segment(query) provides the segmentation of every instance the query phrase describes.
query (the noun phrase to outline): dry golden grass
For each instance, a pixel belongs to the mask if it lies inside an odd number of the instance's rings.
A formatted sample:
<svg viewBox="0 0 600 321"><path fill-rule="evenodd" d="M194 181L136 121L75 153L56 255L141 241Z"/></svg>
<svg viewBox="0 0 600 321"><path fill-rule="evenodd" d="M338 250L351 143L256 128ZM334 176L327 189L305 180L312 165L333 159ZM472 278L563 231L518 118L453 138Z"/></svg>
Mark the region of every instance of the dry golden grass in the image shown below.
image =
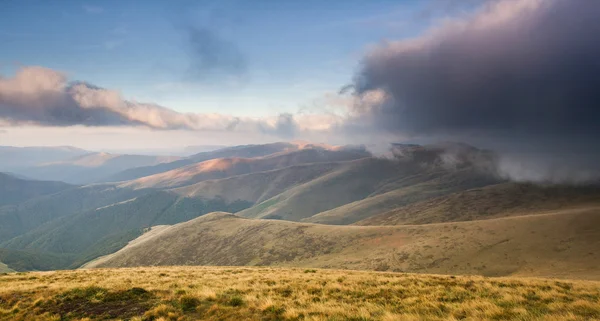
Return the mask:
<svg viewBox="0 0 600 321"><path fill-rule="evenodd" d="M600 208L559 211L545 214L465 222L413 226L336 226L272 220L247 219L224 213L213 213L140 238L137 242L113 254L86 265L87 268L101 267L106 268L150 266L267 266L408 272L461 275L551 277L600 280L600 228Z"/></svg>
<svg viewBox="0 0 600 321"><path fill-rule="evenodd" d="M20 273L0 275L0 320L85 320L108 319L153 320L460 320L587 320L600 319L600 283L591 281L561 281L549 279L495 278L329 270L232 267L163 267L155 268L110 269Z"/></svg>

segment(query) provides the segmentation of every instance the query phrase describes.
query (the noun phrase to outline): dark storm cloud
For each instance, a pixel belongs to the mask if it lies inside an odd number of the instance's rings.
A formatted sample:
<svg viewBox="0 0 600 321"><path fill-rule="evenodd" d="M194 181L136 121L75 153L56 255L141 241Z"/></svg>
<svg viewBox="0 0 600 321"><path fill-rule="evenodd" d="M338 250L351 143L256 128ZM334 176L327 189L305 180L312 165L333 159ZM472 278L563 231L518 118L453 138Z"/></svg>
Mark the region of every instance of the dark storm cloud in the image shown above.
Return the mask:
<svg viewBox="0 0 600 321"><path fill-rule="evenodd" d="M367 119L373 125L386 131L412 135L469 135L473 133L492 139L547 141L549 137L575 139L592 143L600 135L600 42L596 39L600 32L600 1L578 0L524 0L488 3L487 10L468 20L451 22L419 39L382 45L364 58L361 70L354 84L357 96L378 91L386 97L375 104L357 106L362 119Z"/></svg>
<svg viewBox="0 0 600 321"><path fill-rule="evenodd" d="M429 137L464 141L502 151L498 169L504 177L518 180L564 182L595 180L599 179L600 145L600 41L596 40L600 32L600 1L576 0L510 0L488 2L481 11L471 17L447 22L419 38L382 44L364 58L353 83L355 99L354 110L356 114L348 123L349 128L380 131L415 138Z"/></svg>

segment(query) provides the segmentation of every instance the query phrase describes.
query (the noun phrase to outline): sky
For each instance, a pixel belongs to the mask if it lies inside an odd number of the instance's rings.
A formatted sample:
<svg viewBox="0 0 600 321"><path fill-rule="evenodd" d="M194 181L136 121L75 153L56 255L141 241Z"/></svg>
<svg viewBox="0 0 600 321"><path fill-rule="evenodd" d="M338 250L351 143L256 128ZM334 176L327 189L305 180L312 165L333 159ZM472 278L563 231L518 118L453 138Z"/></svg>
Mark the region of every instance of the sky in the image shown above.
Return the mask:
<svg viewBox="0 0 600 321"><path fill-rule="evenodd" d="M303 105L327 92L334 92L350 80L359 58L368 45L387 39L413 35L427 25L419 22L404 23L424 5L414 1L270 1L96 1L4 1L0 3L0 39L4 45L0 57L2 75L11 75L21 65L42 66L67 73L70 79L82 80L104 88L118 89L128 99L155 103L182 112L220 112L246 116L265 116L283 112L295 112ZM206 63L225 66L196 66L195 50L202 51L204 45L225 59ZM211 39L206 43L194 44L189 29L205 31Z"/></svg>
<svg viewBox="0 0 600 321"><path fill-rule="evenodd" d="M559 166L555 162L583 168L600 160L600 90L600 18L600 1L578 0L488 0L204 1L0 1L0 145L68 145L95 150L169 149L195 145L229 145L303 139L320 143L388 146L392 142L460 141L498 150L508 155L528 155L535 160L543 159L551 171Z"/></svg>

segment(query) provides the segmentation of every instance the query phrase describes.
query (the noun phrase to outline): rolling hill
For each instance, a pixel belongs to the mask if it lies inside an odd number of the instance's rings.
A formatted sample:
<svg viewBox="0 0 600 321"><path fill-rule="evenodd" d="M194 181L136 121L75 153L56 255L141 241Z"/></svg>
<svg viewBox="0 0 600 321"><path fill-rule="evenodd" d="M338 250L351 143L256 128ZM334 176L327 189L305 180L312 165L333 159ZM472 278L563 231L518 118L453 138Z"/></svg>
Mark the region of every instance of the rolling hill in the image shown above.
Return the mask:
<svg viewBox="0 0 600 321"><path fill-rule="evenodd" d="M113 185L107 184L95 184L67 189L50 195L44 195L30 199L19 204L0 207L0 243L32 230L58 218L83 212L130 199L149 193L149 190L134 190L122 188L117 188Z"/></svg>
<svg viewBox="0 0 600 321"><path fill-rule="evenodd" d="M284 168L235 176L227 178L215 180L207 180L194 184L174 189L170 189L170 191L186 197L210 199L216 198L220 198L229 203L240 200L256 203L260 203L291 188L316 179L343 166L346 162L334 162L330 163L316 163L297 165Z"/></svg>
<svg viewBox="0 0 600 321"><path fill-rule="evenodd" d="M344 208L337 217L328 221L329 224L349 224L365 217L364 215L378 214L382 208L396 207L440 195L460 190L497 183L498 179L484 172L470 166L460 169L446 169L434 164L427 164L411 159L366 158L347 162L339 168L316 179L290 189L272 198L239 213L236 215L252 218L274 218L294 221L309 220L314 216L359 201L385 194L376 198L371 212L358 211L356 217L352 217Z"/></svg>
<svg viewBox="0 0 600 321"><path fill-rule="evenodd" d="M113 175L106 180L108 181L128 181L165 172L196 163L202 162L208 160L222 158L248 158L259 157L281 152L298 150L300 145L296 144L279 142L278 143L255 145L247 145L228 147L211 151L198 153L180 160L152 166L143 166L122 171Z"/></svg>
<svg viewBox="0 0 600 321"><path fill-rule="evenodd" d="M186 166L181 168L145 177L124 183L119 186L130 188L172 188L194 184L205 180L218 179L251 173L260 172L288 167L301 164L314 163L335 162L370 157L371 154L363 150L331 150L316 148L309 148L295 151L277 153L263 157L247 158L218 158L205 161Z"/></svg>
<svg viewBox="0 0 600 321"><path fill-rule="evenodd" d="M20 203L35 197L45 195L52 194L71 188L76 187L62 182L46 181L42 181L22 179L6 173L0 173L0 206Z"/></svg>
<svg viewBox="0 0 600 321"><path fill-rule="evenodd" d="M576 186L554 185L543 186L534 184L508 182L459 192L413 204L377 214L355 223L357 225L391 225L424 224L446 222L467 221L501 217L527 215L554 210L573 208L582 208L600 205L600 186Z"/></svg>
<svg viewBox="0 0 600 321"><path fill-rule="evenodd" d="M462 144L447 144L427 146L395 145L392 158L373 157L361 148L319 146L281 143L277 144L234 147L211 153L259 154L275 150L272 154L254 157L233 157L205 160L162 173L125 182L96 184L71 188L48 195L36 196L22 203L0 207L0 260L13 270L72 268L93 260L90 266L129 266L155 264L266 265L304 266L493 275L559 275L560 262L552 261L554 257L567 262L564 275L595 276L593 269L583 263L592 252L584 243L596 245L595 233L577 234L567 227L593 225L600 198L600 186L543 186L513 183L497 178L490 169L494 155ZM561 240L574 249L564 253L540 249L543 241L560 250ZM488 246L499 250L504 256L480 256ZM234 212L236 216L223 215L203 215L216 211ZM151 259L137 253L139 248L154 255ZM542 239L552 233L560 235L553 240ZM142 234L157 225L168 227ZM539 270L550 263L557 265L547 271ZM548 217L561 226L550 225ZM490 265L495 259L503 264ZM168 246L161 240L168 237ZM111 257L95 258L113 253Z"/></svg>
<svg viewBox="0 0 600 321"><path fill-rule="evenodd" d="M142 234L143 230L153 225L172 224L183 222L213 211L240 211L253 203L241 201L227 203L218 198L207 200L185 197L165 191L155 191L128 200L89 210L59 217L0 244L0 248L8 250L57 256L62 259L53 269L76 267L99 256L117 251L129 242ZM20 263L15 252L14 259L5 262L13 269L17 269L16 264ZM42 267L43 256L38 259L33 258L28 260Z"/></svg>
<svg viewBox="0 0 600 321"><path fill-rule="evenodd" d="M600 222L600 207L558 211L543 214L465 222L433 224L414 226L333 226L273 220L247 219L224 213L214 213L159 231L139 242L135 242L107 258L86 267L124 267L170 265L261 265L355 269L453 274L475 274L489 276L537 276L600 279L600 256L596 253L600 245L600 232L596 227Z"/></svg>

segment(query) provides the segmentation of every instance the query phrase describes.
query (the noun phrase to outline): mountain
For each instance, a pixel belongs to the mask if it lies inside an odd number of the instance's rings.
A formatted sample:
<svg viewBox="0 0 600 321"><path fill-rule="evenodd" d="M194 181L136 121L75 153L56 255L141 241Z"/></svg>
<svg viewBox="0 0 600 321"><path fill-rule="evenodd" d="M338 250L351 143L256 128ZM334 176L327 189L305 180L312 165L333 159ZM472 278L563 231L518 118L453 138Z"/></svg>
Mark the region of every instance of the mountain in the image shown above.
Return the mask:
<svg viewBox="0 0 600 321"><path fill-rule="evenodd" d="M334 162L332 163L314 163L297 165L278 169L235 176L227 178L214 180L207 180L194 184L178 188L170 189L170 191L186 197L210 199L219 198L229 202L240 200L258 204L293 187L298 186L318 178L343 166L345 162Z"/></svg>
<svg viewBox="0 0 600 321"><path fill-rule="evenodd" d="M355 223L357 225L391 225L424 224L444 222L469 221L492 218L535 214L555 210L574 208L584 208L592 206L600 206L600 186L580 186L550 185L546 186L526 183L508 182L459 192L416 203L388 211L384 211Z"/></svg>
<svg viewBox="0 0 600 321"><path fill-rule="evenodd" d="M179 168L124 182L102 183L70 188L48 195L35 196L21 203L0 207L0 261L13 270L73 268L90 261L109 266L151 264L150 259L115 261L124 253L149 242L154 244L144 250L166 256L164 262L155 257L157 264L273 264L371 269L383 269L443 273L479 273L489 275L528 273L524 267L536 270L531 275L544 275L535 264L547 265L552 255L551 251L537 260L527 259L527 255L538 251L542 236L554 233L575 240L575 253L585 256L583 241L594 243L594 234L586 232L577 236L565 226L550 226L545 217L555 217L555 221L576 228L575 216L592 225L600 198L600 186L544 186L509 182L496 176L494 170L495 154L462 144L412 145L393 145L391 157L374 157L361 148L306 145L299 143L279 143L274 144L231 147L205 154L198 158L228 154L246 155L197 161ZM504 252L518 252L496 270L476 260L488 245L496 248L495 241ZM167 231L177 231L172 244L174 259L154 250L156 240L165 237ZM80 158L76 163L90 165L107 164L111 154L103 158ZM541 233L530 240L523 236L530 232L520 227L521 236L509 234L520 224ZM583 264L579 258L558 256L570 263L565 273L577 274L572 266ZM178 230L187 223L199 229L194 232ZM237 215L212 214L205 217L206 213L224 211ZM528 262L526 266L514 267L513 262ZM498 237L512 235L508 244ZM581 274L591 274L590 269L583 267ZM116 252L115 256L95 259ZM164 165L192 160L184 159ZM247 254L239 254L245 246Z"/></svg>
<svg viewBox="0 0 600 321"><path fill-rule="evenodd" d="M498 183L500 181L489 173L469 163L465 163L455 168L447 168L442 164L438 164L439 158L424 159L413 156L401 158L367 158L346 162L338 169L316 179L290 189L264 202L237 214L244 217L255 218L275 218L294 221L309 220L314 216L316 221L329 224L349 224L378 213L382 210L396 207L461 190ZM343 206L362 200L376 200L369 211L362 210L354 212L355 216ZM340 208L334 215L320 213ZM326 216L331 216L327 219L322 219Z"/></svg>
<svg viewBox="0 0 600 321"><path fill-rule="evenodd" d="M18 178L12 175L4 173L0 173L0 206L19 203L38 196L44 195L53 194L66 189L73 188L74 186L62 182L44 181L29 180Z"/></svg>
<svg viewBox="0 0 600 321"><path fill-rule="evenodd" d="M194 265L260 265L401 271L422 273L471 274L490 276L516 275L600 279L600 272L597 268L600 258L596 253L600 245L600 232L596 227L600 222L600 206L581 209L557 211L543 214L454 223L431 224L414 226L335 226L272 220L247 219L224 213L214 213L155 232L109 256L90 263L86 267L116 267Z"/></svg>
<svg viewBox="0 0 600 321"><path fill-rule="evenodd" d="M58 180L76 184L84 184L102 181L118 172L128 169L137 167L153 165L175 161L181 157L166 156L126 155L101 152L99 153L90 153L66 160L59 161L40 164L33 167L20 170L19 173L40 179L53 180Z"/></svg>
<svg viewBox="0 0 600 321"><path fill-rule="evenodd" d="M305 149L292 152L278 153L270 157L251 159L243 159L244 166L232 172L218 170L216 176L227 174L235 175L237 170L241 172L274 168L285 166L283 169L236 176L223 180L212 180L173 190L157 190L158 187L164 188L171 184L151 184L140 186L131 183L115 186L108 184L100 184L87 186L79 191L83 200L88 195L92 197L95 192L107 193L115 202L103 206L99 203L94 203L97 207L83 206L64 210L50 218L41 217L34 221L41 224L18 228L11 227L11 230L21 232L2 242L0 247L11 250L44 253L61 256L68 265L63 267L80 264L95 257L116 251L130 240L138 236L143 229L158 224L172 224L186 221L213 211L239 211L253 205L260 198L259 194L265 197L281 191L294 184L313 178L334 167L336 163L311 163L299 166L288 166L295 163L363 157L370 155L364 151L344 150L332 151L317 149ZM258 198L236 197L232 196L243 194L242 190L252 190ZM28 214L26 208L20 216L35 217L35 210ZM47 208L52 209L47 200L43 201L37 200ZM203 192L208 190L224 192L211 194ZM136 196L129 199L123 198L135 192ZM42 213L47 214L55 212L46 210ZM58 195L68 199L69 195Z"/></svg>
<svg viewBox="0 0 600 321"><path fill-rule="evenodd" d="M68 146L50 147L24 147L0 146L0 171L13 171L29 167L35 166L39 164L64 160L83 155L90 152L77 148Z"/></svg>
<svg viewBox="0 0 600 321"><path fill-rule="evenodd" d="M279 142L277 143L258 145L247 145L228 147L212 151L202 152L180 160L151 166L143 166L122 171L111 176L107 181L126 181L165 172L192 164L212 159L241 157L242 158L260 157L279 152L296 150L300 147L296 144Z"/></svg>
<svg viewBox="0 0 600 321"><path fill-rule="evenodd" d="M61 217L83 212L130 199L149 193L152 191L142 189L138 190L134 190L122 188L117 188L113 185L107 184L97 184L71 188L49 195L45 195L33 198L19 204L0 207L0 243L32 230L38 227Z"/></svg>
<svg viewBox="0 0 600 321"><path fill-rule="evenodd" d="M61 268L76 267L96 257L117 251L142 233L144 229L157 225L184 222L210 212L227 210L232 211L240 211L253 203L241 201L227 203L218 198L206 200L184 197L165 191L156 191L124 201L71 215L62 216L0 244L0 248L17 251L27 251L31 253L43 253L63 258L62 264L54 268ZM14 263L5 262L14 268Z"/></svg>
<svg viewBox="0 0 600 321"><path fill-rule="evenodd" d="M301 164L312 163L335 162L370 157L371 154L363 150L346 149L334 150L330 150L318 148L309 148L299 150L275 153L267 156L251 158L218 158L200 162L170 171L141 178L122 184L123 187L136 188L170 188L184 186L194 184L205 180L218 179L246 174L283 168Z"/></svg>

